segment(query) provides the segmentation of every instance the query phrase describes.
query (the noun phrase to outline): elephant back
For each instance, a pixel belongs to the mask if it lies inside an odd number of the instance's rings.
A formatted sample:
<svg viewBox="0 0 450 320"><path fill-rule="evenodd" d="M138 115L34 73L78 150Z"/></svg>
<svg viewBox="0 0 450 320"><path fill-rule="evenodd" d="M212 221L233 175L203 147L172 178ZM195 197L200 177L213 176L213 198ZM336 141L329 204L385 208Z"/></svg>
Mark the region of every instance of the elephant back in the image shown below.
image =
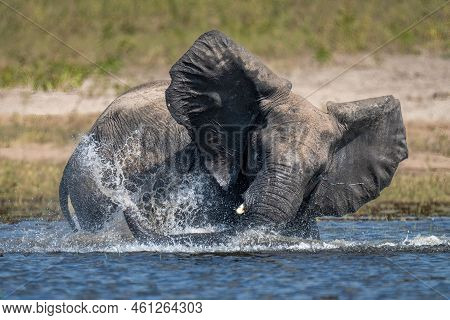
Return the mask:
<svg viewBox="0 0 450 320"><path fill-rule="evenodd" d="M186 129L174 120L166 107L165 96L165 91L169 85L169 81L156 81L139 86L124 93L113 101L97 120L90 131L90 135L98 145L101 155L108 160L114 159L120 162L124 172L141 172L165 161L169 157L187 145L190 140Z"/></svg>

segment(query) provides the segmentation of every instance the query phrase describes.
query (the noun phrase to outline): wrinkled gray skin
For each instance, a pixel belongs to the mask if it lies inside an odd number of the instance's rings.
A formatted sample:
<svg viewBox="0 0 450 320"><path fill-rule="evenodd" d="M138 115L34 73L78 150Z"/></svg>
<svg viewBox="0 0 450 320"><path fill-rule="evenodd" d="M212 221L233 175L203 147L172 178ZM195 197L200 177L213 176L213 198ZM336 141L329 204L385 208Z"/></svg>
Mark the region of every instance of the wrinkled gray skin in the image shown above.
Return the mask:
<svg viewBox="0 0 450 320"><path fill-rule="evenodd" d="M117 179L118 171L106 170L102 175L103 183L99 184L99 180L94 171L93 162L88 157L88 150L95 149L104 166L115 164L114 169L121 168L125 180L164 162L169 157L185 147L189 143L190 139L185 129L176 123L166 108L164 93L169 81L155 81L132 89L114 100L100 116L86 136L77 147L66 165L60 185L60 205L63 213L70 225L74 230L78 229L72 215L76 217L80 228L84 230L95 231L101 229L119 205L104 190L104 186L112 188L116 187L110 180ZM69 196L75 212L71 214L69 209L68 202Z"/></svg>
<svg viewBox="0 0 450 320"><path fill-rule="evenodd" d="M291 91L291 83L277 76L255 57L218 31L211 31L202 35L170 70L171 82L166 92L166 103L172 117L187 130L190 144L174 151L172 155L166 154L166 159L173 159L182 154L189 154L196 164L178 171L181 176L185 174L206 175L210 189L226 191L223 196L229 210L241 202L241 215L230 213L221 221L228 221L233 230L240 230L251 227L265 227L290 235L319 238L315 218L324 215L339 216L354 212L364 204L378 196L381 190L389 185L399 163L407 157L406 139L399 101L390 96L345 103L329 103L325 114ZM132 232L140 240L146 241L155 239L155 231L148 226L149 210L125 210L125 216ZM142 170L144 177L150 177L149 171Z"/></svg>

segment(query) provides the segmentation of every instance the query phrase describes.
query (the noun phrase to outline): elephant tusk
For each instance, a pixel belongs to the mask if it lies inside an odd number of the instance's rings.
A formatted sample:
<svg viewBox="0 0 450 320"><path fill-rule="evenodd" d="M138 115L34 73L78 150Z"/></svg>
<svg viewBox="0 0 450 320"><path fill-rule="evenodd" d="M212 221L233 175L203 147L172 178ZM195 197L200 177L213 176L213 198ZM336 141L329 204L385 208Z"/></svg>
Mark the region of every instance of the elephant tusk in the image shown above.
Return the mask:
<svg viewBox="0 0 450 320"><path fill-rule="evenodd" d="M246 210L244 203L243 203L236 209L236 213L240 215L244 214Z"/></svg>

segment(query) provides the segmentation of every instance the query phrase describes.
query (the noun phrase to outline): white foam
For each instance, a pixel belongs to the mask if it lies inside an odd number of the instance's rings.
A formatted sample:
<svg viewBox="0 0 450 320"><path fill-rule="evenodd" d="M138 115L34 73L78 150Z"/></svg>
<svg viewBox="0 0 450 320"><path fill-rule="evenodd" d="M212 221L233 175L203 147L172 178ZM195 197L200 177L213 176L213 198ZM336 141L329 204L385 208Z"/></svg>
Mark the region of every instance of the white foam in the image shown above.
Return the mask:
<svg viewBox="0 0 450 320"><path fill-rule="evenodd" d="M216 245L198 243L162 245L153 243L143 244L136 242L125 225L115 225L115 227L108 227L101 232L96 234L85 232L72 233L65 222L52 222L27 221L12 225L0 224L0 250L6 253L48 253L55 252L78 253L103 252L108 253L150 252L165 253L238 253L273 252L303 252L308 253L333 251L344 252L356 252L361 253L375 251L414 251L423 248L441 248L441 251L450 252L450 239L442 235L417 236L408 241L376 240L358 241L339 239L327 241L307 240L291 237L280 236L275 233L266 233L259 231L249 231L233 237L224 243ZM193 229L189 230L194 233L211 232L209 229Z"/></svg>

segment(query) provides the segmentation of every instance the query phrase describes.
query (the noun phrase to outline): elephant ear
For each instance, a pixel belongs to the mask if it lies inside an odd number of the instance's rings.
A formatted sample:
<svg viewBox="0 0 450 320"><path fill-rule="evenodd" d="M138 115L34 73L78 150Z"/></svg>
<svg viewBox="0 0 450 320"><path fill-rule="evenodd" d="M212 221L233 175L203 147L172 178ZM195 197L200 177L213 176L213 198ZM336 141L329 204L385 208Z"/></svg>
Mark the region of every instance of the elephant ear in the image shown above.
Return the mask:
<svg viewBox="0 0 450 320"><path fill-rule="evenodd" d="M258 115L267 111L275 105L283 103L287 98L291 89L291 83L277 76L259 60L219 31L210 31L199 37L192 46L173 66L170 71L172 81L166 92L166 100L169 111L177 122L187 128L191 136L202 152L207 168L221 186L226 189L235 182L240 168L241 157L247 141L246 136L250 126Z"/></svg>
<svg viewBox="0 0 450 320"><path fill-rule="evenodd" d="M354 212L367 202L379 196L381 190L389 185L399 163L408 157L405 130L402 119L401 110L399 101L390 96L345 103L331 103L327 105L328 113L335 118L342 131L342 140L338 143L337 148L326 170L319 176L318 183L301 209L305 213L309 215L341 215Z"/></svg>

